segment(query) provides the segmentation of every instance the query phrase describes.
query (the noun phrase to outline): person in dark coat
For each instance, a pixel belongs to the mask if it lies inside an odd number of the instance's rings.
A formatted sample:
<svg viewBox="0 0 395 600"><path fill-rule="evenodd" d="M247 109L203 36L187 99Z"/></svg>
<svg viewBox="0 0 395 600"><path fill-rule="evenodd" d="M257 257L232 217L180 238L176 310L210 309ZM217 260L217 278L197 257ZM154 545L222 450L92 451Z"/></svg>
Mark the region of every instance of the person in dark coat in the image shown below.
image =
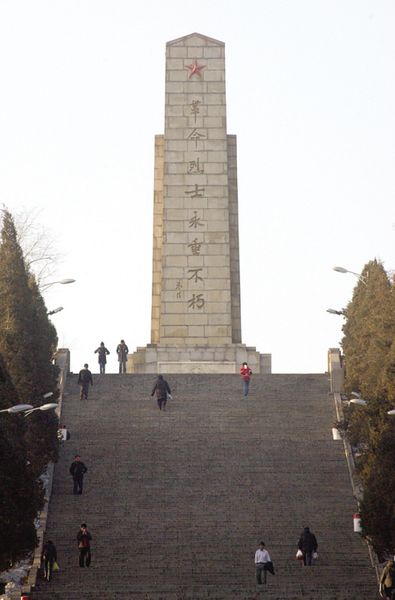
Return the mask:
<svg viewBox="0 0 395 600"><path fill-rule="evenodd" d="M91 563L91 555L90 542L93 538L87 528L87 524L83 523L80 528L80 530L77 535L77 539L79 552L79 567L89 567Z"/></svg>
<svg viewBox="0 0 395 600"><path fill-rule="evenodd" d="M48 540L44 545L42 553L42 560L44 564L44 579L50 582L52 575L54 562L57 561L57 553L56 548L52 541Z"/></svg>
<svg viewBox="0 0 395 600"><path fill-rule="evenodd" d="M101 342L99 347L95 350L95 353L98 353L98 360L99 364L100 374L105 374L105 367L107 360L106 361L106 356L110 354L109 350L105 347L104 342Z"/></svg>
<svg viewBox="0 0 395 600"><path fill-rule="evenodd" d="M81 460L80 456L76 455L73 462L71 464L69 471L72 476L73 480L73 494L82 494L83 488L83 475L87 472L87 468Z"/></svg>
<svg viewBox="0 0 395 600"><path fill-rule="evenodd" d="M93 386L93 380L91 371L88 368L88 364L84 364L84 368L79 372L78 381L79 386L80 384L80 401L84 398L87 400L88 399L89 385Z"/></svg>
<svg viewBox="0 0 395 600"><path fill-rule="evenodd" d="M151 395L152 397L156 393L157 400L158 404L160 410L165 410L167 399L171 392L168 382L164 379L162 375L158 375L157 380L153 388Z"/></svg>
<svg viewBox="0 0 395 600"><path fill-rule="evenodd" d="M128 347L123 339L122 339L120 343L118 345L116 351L118 356L119 366L119 373L126 373L126 363L128 359L128 353L129 351Z"/></svg>
<svg viewBox="0 0 395 600"><path fill-rule="evenodd" d="M314 534L310 531L309 527L305 527L299 539L298 545L298 549L302 551L303 557L303 564L309 566L313 565L313 553L317 552L318 546L317 540Z"/></svg>

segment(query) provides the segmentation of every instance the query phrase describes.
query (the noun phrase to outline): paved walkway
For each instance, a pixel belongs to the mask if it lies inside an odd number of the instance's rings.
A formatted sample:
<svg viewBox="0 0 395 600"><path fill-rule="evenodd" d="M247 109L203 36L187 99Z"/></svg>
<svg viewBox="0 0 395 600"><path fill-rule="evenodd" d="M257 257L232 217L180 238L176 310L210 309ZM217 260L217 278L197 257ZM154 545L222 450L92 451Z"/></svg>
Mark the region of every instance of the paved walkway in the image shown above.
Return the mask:
<svg viewBox="0 0 395 600"><path fill-rule="evenodd" d="M376 586L366 547L352 528L352 515L356 507L352 494L342 444L332 440L331 429L335 417L333 405L327 393L328 382L326 375L279 375L253 376L249 398L243 399L240 377L231 375L196 375L168 376L174 397L163 414L149 395L155 378L145 375L96 375L88 402L79 400L75 375L70 379L64 401L62 421L70 428L72 439L63 445L56 469L47 536L57 544L60 571L33 596L37 600L201 600L244 600L256 598L275 600L373 600L376 596ZM316 534L319 542L319 560L314 568L304 568L294 559L298 535L307 523ZM260 539L265 541L278 572L261 591L255 586L254 553ZM81 522L87 522L93 536L91 568L79 569L75 537ZM73 496L68 467L77 451L88 466L83 496Z"/></svg>

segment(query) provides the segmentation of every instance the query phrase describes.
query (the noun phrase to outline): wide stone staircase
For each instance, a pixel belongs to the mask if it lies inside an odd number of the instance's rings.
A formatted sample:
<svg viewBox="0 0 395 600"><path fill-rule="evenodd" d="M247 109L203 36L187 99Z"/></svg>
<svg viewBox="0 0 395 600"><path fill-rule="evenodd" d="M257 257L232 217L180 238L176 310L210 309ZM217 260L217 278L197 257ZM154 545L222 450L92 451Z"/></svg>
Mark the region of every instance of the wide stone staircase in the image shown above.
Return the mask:
<svg viewBox="0 0 395 600"><path fill-rule="evenodd" d="M37 600L201 600L265 599L276 600L372 600L377 598L375 577L365 543L353 532L352 515L356 510L341 442L332 441L331 428L335 417L326 375L254 375L248 398L242 396L242 383L237 375L168 375L174 398L161 413L150 394L155 378L149 375L95 375L88 401L80 401L75 375L69 378L62 409L62 421L71 431L71 439L63 444L55 473L47 536L57 545L59 568L51 583L42 582L32 597ZM295 558L297 539L305 525L309 525L319 540L319 558L312 568L303 568ZM268 575L268 585L255 585L254 553L260 540L264 540L275 566L276 576ZM82 522L87 523L93 537L91 568L79 568L76 535ZM73 496L69 465L77 452L88 467L83 496Z"/></svg>

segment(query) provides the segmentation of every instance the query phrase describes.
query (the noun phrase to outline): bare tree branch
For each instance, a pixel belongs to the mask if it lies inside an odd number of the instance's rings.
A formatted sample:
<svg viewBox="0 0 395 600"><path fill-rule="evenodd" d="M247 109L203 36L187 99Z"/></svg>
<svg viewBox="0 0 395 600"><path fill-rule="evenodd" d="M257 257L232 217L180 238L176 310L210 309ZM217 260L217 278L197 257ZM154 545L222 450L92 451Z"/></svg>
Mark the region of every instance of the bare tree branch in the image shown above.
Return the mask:
<svg viewBox="0 0 395 600"><path fill-rule="evenodd" d="M56 243L50 231L41 224L39 218L42 211L36 208L30 209L25 208L13 215L17 232L18 242L22 248L26 265L29 271L33 273L39 285L43 284L49 279L54 277L58 265L61 261L61 255L56 247Z"/></svg>

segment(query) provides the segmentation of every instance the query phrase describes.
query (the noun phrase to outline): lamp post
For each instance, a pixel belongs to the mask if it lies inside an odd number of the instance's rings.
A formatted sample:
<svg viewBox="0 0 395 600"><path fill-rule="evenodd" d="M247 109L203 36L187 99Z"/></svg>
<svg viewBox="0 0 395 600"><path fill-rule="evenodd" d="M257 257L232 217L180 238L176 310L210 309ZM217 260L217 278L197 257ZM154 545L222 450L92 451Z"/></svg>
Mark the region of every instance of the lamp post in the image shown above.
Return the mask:
<svg viewBox="0 0 395 600"><path fill-rule="evenodd" d="M367 402L362 398L353 398L348 401L349 404L352 404L360 406L366 406Z"/></svg>
<svg viewBox="0 0 395 600"><path fill-rule="evenodd" d="M59 280L45 284L41 286L40 287L40 291L44 291L48 289L50 287L56 284L59 284L64 285L73 283L77 280L71 278L67 278L65 279Z"/></svg>
<svg viewBox="0 0 395 600"><path fill-rule="evenodd" d="M39 407L35 407L30 404L20 404L9 407L10 408L0 410L0 414L6 412L10 414L16 414L22 412L26 412L24 413L29 414L36 410L49 410L53 408L58 407L58 403L48 403ZM47 400L53 396L54 392L48 392L42 395L43 400Z"/></svg>
<svg viewBox="0 0 395 600"><path fill-rule="evenodd" d="M352 271L340 266L336 266L332 268L334 269L333 270L340 273L348 273L352 274L358 278L364 285L367 285L366 278L367 277L363 276L360 274Z"/></svg>
<svg viewBox="0 0 395 600"><path fill-rule="evenodd" d="M58 408L59 405L56 403L48 403L38 407L32 408L28 410L25 411L25 417L38 410L39 411L45 411Z"/></svg>
<svg viewBox="0 0 395 600"><path fill-rule="evenodd" d="M59 312L63 310L63 307L58 307L54 309L48 312L47 311L47 316L50 316Z"/></svg>
<svg viewBox="0 0 395 600"><path fill-rule="evenodd" d="M9 407L10 408L0 410L0 413L4 413L6 412L10 414L15 414L21 412L25 412L25 411L33 409L33 406L29 404L18 404L20 405L16 405Z"/></svg>
<svg viewBox="0 0 395 600"><path fill-rule="evenodd" d="M31 414L31 413L38 410L41 411L45 411L57 408L60 406L56 403L48 403L38 407L33 407L33 405L27 404L21 404L12 406L6 409L0 410L0 413L4 413L15 414L24 412L26 417Z"/></svg>
<svg viewBox="0 0 395 600"><path fill-rule="evenodd" d="M336 310L331 308L327 308L329 309L326 309L326 312L337 315L345 316L345 311L343 310Z"/></svg>
<svg viewBox="0 0 395 600"><path fill-rule="evenodd" d="M352 390L351 394L352 398L343 400L344 403L348 405L352 404L360 406L364 406L368 405L366 400L362 398L360 393Z"/></svg>

